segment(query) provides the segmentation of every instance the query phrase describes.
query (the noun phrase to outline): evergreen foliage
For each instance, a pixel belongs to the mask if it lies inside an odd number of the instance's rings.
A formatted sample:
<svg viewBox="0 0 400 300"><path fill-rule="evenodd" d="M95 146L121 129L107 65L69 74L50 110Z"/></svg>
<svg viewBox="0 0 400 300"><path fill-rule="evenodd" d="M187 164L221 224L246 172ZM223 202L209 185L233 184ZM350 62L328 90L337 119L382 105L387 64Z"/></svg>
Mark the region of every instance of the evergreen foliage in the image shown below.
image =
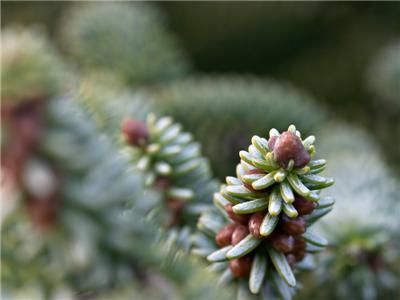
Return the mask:
<svg viewBox="0 0 400 300"><path fill-rule="evenodd" d="M2 72L1 76L2 86L1 97L4 106L9 104L28 100L43 99L52 96L61 89L65 84L65 80L64 67L60 58L53 48L44 32L38 27L26 28L15 26L4 29L1 36L2 48L1 58Z"/></svg>
<svg viewBox="0 0 400 300"><path fill-rule="evenodd" d="M1 181L2 205L1 222L1 298L9 299L231 299L236 295L240 299L306 299L396 299L400 292L399 180L382 163L377 144L363 132L350 127L331 123L323 107L317 106L310 96L286 84L246 76L226 75L197 75L184 79L190 68L184 52L175 37L167 29L164 17L153 3L85 3L71 5L60 23L61 45L80 73L73 75L44 32L38 27L25 28L16 26L4 29L2 34ZM397 164L400 102L399 43L384 50L369 69L367 83L379 109L370 126L386 144L385 149L394 159L391 167ZM310 11L303 6L293 21L307 31L321 5L312 5ZM318 127L319 153L330 161L328 171L337 181L332 190L337 202L323 191L335 182L319 174L325 170L327 160L316 157L314 132ZM291 70L291 66L307 64L310 54L301 54L295 63L290 62L281 70ZM238 152L240 159L234 176L227 176L222 186L213 177L212 170L220 177L233 172ZM314 75L312 69L297 68L289 77ZM334 103L347 103L340 109L361 103L343 98ZM274 39L280 39L281 33L270 28ZM262 137L272 125L283 131L269 130L269 137ZM360 31L352 20L351 35ZM339 50L327 51L333 61ZM363 58L354 63L356 74L361 65ZM333 65L333 77L342 78ZM292 123L296 123L306 135L302 135ZM290 16L283 8L285 19Z"/></svg>
<svg viewBox="0 0 400 300"><path fill-rule="evenodd" d="M184 125L204 147L204 153L210 160L214 172L219 178L223 178L226 174L231 174L234 170L237 152L245 147L247 142L253 134L262 134L274 126L281 130L293 123L304 129L305 134L311 132L314 127L326 119L326 115L322 109L314 105L310 97L302 92L298 91L287 85L265 80L235 76L218 76L214 77L201 76L185 80L178 81L154 90L152 94L156 109L173 117Z"/></svg>
<svg viewBox="0 0 400 300"><path fill-rule="evenodd" d="M29 202L30 191L22 193L18 202L14 202L19 204L4 218L2 226L2 279L4 296L14 298L24 291L28 294L34 289L39 298L50 298L66 290L74 298L85 294L95 297L125 289L134 284L150 291L153 277L166 282L165 290L157 291L153 296L160 299L172 294L184 299L183 294L197 294L198 300L207 295L218 298L223 297L224 289L213 287L213 282L206 280L199 265L192 262L187 256L183 256L167 236L160 232L157 224L144 219L144 214L157 200L157 194L151 193L144 194L142 176L128 168L129 163L104 136L100 136L85 114L72 99L52 100L49 108L47 129L35 158L41 161L34 166L29 166L22 171L34 174L24 174L28 182L18 188L43 191L43 183L52 182L51 176L49 166L60 174L60 189L56 194L57 210L52 212L48 202ZM178 285L193 276L209 292L203 295L190 284L184 287Z"/></svg>
<svg viewBox="0 0 400 300"><path fill-rule="evenodd" d="M62 45L74 60L78 62L81 68L85 70L104 71L109 71L120 77L128 85L146 84L156 81L166 81L181 76L187 72L188 65L183 52L174 36L165 28L164 17L154 4L146 3L86 3L72 6L65 14L61 26Z"/></svg>
<svg viewBox="0 0 400 300"><path fill-rule="evenodd" d="M147 116L153 109L153 108L144 96L127 88L122 86L120 81L115 77L108 74L102 74L95 76L89 76L82 78L79 88L79 97L76 99L85 110L100 132L106 135L115 141L119 141L120 133L120 125L122 120L126 117L130 117L139 120L145 120Z"/></svg>
<svg viewBox="0 0 400 300"><path fill-rule="evenodd" d="M309 293L304 295L304 299L308 299L311 294L315 297L327 299L349 298L356 299L393 299L398 295L399 289L399 280L398 239L398 235L383 226L374 224L361 226L349 220L348 224L342 224L341 230L332 230L328 233L334 246L321 257L321 261L318 269L306 289Z"/></svg>
<svg viewBox="0 0 400 300"><path fill-rule="evenodd" d="M22 207L15 211L19 214L27 209L31 218L31 224L20 225L22 229L5 231L9 228L18 228L20 222L12 214L5 220L6 224L3 229L3 241L7 242L8 238L17 239L17 243L30 244L20 249L21 253L15 253L11 250L2 252L3 266L7 266L7 262L15 263L8 268L9 272L2 272L5 286L19 286L20 282L14 284L13 271L31 263L26 258L33 257L43 264L39 272L51 282L58 278L67 281L76 292L85 289L102 290L123 283L122 279L126 280L134 275L128 263L134 256L135 245L140 237L138 229L128 211L122 214L133 199L143 198L140 177L136 175L124 175L124 168L126 163L113 153L111 145L99 136L91 125L73 104L71 99L52 100L48 113L48 123L39 147L24 164L21 173L22 181L17 187L21 194L20 202ZM41 236L33 241L26 239L33 234ZM121 253L129 254L127 259L121 261ZM50 285L44 278L40 284ZM46 194L46 190L52 191L50 196ZM117 176L121 178L116 181L112 180ZM68 118L63 117L68 114Z"/></svg>
<svg viewBox="0 0 400 300"><path fill-rule="evenodd" d="M195 227L197 216L211 204L212 196L217 189L217 183L212 179L208 160L202 157L200 144L193 141L192 135L182 131L182 126L169 117L158 118L150 114L145 123L129 118L124 120L122 124L122 134L125 145L124 149L133 160L139 170L145 173L146 185L162 192L163 196L163 202L161 206L154 209L168 212L157 216L164 219L163 223L168 227L176 226L181 227L187 225Z"/></svg>
<svg viewBox="0 0 400 300"><path fill-rule="evenodd" d="M292 124L287 131L280 133L275 129L271 129L268 141L255 135L248 150L239 152L241 160L236 169L236 177L227 176L225 184L221 186L220 192L214 195L214 203L220 212L211 211L204 214L199 220L199 228L204 234L195 237L197 247L192 251L207 258L215 270L223 271L221 281L234 281L239 283L239 295L248 291L246 287L248 280L248 288L252 294L261 294L264 299L268 299L272 293L281 298L290 299L295 291L296 281L292 269L297 267L310 268L310 257L305 254L321 251L327 244L326 240L307 229L331 210L334 200L330 197L320 197L320 190L333 184L333 180L317 175L325 169L326 160L311 160L315 152L314 135L301 140L301 135Z"/></svg>
<svg viewBox="0 0 400 300"><path fill-rule="evenodd" d="M307 279L304 290L300 295L300 299L307 299L311 296L326 299L348 298L357 299L391 299L399 294L399 263L398 236L397 229L399 225L398 217L399 209L397 204L399 189L398 183L382 163L381 158L373 141L364 133L351 127L334 125L329 127L321 133L321 152L328 158L331 163L328 168L329 173L334 175L337 180L333 190L338 200L332 213L328 215L324 222L320 223L317 230L327 236L331 244L328 250L321 255L318 270ZM329 137L325 133L329 133Z"/></svg>
<svg viewBox="0 0 400 300"><path fill-rule="evenodd" d="M2 191L6 191L5 208L2 218L2 297L13 299L31 297L41 299L99 297L134 285L141 288L146 295L153 287L154 279L161 281L164 288L151 294L160 299L172 294L182 298L186 295L195 295L201 299L200 291L187 282L192 278L198 279L199 286L207 290L210 298L223 298L223 289L214 287L213 281L208 281L209 275L203 275L200 267L189 258L181 253L159 229L158 225L145 219L144 215L157 200L158 193L144 192L143 176L137 171L130 169L127 157L121 154L109 136L102 133L82 107L77 93L61 96L10 103L2 122L8 137L2 145ZM39 77L48 75L33 69L33 75ZM18 76L14 85L18 86Z"/></svg>
<svg viewBox="0 0 400 300"><path fill-rule="evenodd" d="M182 126L169 117L156 118L154 114L149 113L151 106L145 94L132 92L128 90L117 92L107 85L102 85L87 79L81 86L79 101L88 113L99 129L117 143L121 144L121 151L130 159L130 168L137 168L145 174L146 180L146 186L150 189L156 189L163 194L161 204L153 207L150 213L154 218L158 218L159 224L177 225L181 229L187 225L193 228L196 223L197 215L211 203L212 195L217 189L217 183L212 177L208 160L202 156L200 144L195 141L190 133L184 132ZM188 234L186 230L180 233ZM180 239L186 239L183 235Z"/></svg>

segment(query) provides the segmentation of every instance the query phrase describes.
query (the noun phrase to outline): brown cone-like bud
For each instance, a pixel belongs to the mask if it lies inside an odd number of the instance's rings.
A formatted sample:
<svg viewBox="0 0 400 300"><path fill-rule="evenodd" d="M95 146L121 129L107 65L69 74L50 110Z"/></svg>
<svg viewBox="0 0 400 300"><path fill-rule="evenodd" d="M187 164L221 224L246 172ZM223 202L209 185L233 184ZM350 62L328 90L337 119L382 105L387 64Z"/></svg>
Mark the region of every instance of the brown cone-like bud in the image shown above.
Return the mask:
<svg viewBox="0 0 400 300"><path fill-rule="evenodd" d="M4 152L2 148L1 157L1 164L2 170L4 177L7 181L13 185L18 183L21 179L21 175L23 171L24 165L30 154L30 150L23 144L21 140L17 139L13 139L5 146Z"/></svg>
<svg viewBox="0 0 400 300"><path fill-rule="evenodd" d="M377 273L385 268L385 263L381 256L377 253L368 253L367 256L367 263L371 269L374 273Z"/></svg>
<svg viewBox="0 0 400 300"><path fill-rule="evenodd" d="M268 146L271 151L273 151L277 140L279 136L272 136L268 141Z"/></svg>
<svg viewBox="0 0 400 300"><path fill-rule="evenodd" d="M296 259L296 262L299 262L303 260L306 255L306 251L304 250L297 250L291 253L295 256Z"/></svg>
<svg viewBox="0 0 400 300"><path fill-rule="evenodd" d="M296 196L293 204L300 216L301 215L306 215L312 213L316 206L316 203L311 201L309 201L301 197L297 196Z"/></svg>
<svg viewBox="0 0 400 300"><path fill-rule="evenodd" d="M246 256L239 258L231 260L230 259L229 266L231 271L233 275L233 277L237 278L244 277L248 276L250 273L253 257L250 255L246 255Z"/></svg>
<svg viewBox="0 0 400 300"><path fill-rule="evenodd" d="M234 231L238 225L236 224L228 224L219 231L215 238L215 240L218 246L222 248L223 247L230 245L232 240L232 235Z"/></svg>
<svg viewBox="0 0 400 300"><path fill-rule="evenodd" d="M155 182L155 187L159 188L159 189L163 190L167 189L170 185L170 180L168 178L160 176L160 177L157 178Z"/></svg>
<svg viewBox="0 0 400 300"><path fill-rule="evenodd" d="M42 131L42 115L41 110L40 103L24 103L24 107L20 107L23 105L19 105L16 110L19 113L15 112L13 115L14 119L12 119L12 131L24 145L28 149L27 152L32 148L39 142Z"/></svg>
<svg viewBox="0 0 400 300"><path fill-rule="evenodd" d="M261 212L257 212L259 213L254 213L250 218L248 225L249 232L255 237L258 239L262 239L264 238L260 233L260 227L263 220L266 214Z"/></svg>
<svg viewBox="0 0 400 300"><path fill-rule="evenodd" d="M177 199L173 198L169 198L166 200L167 206L170 210L171 210L175 212L180 212L184 209L185 205L184 201Z"/></svg>
<svg viewBox="0 0 400 300"><path fill-rule="evenodd" d="M48 229L53 226L56 222L58 210L58 202L54 195L50 195L42 198L32 198L28 200L27 205L28 211L34 225L43 230Z"/></svg>
<svg viewBox="0 0 400 300"><path fill-rule="evenodd" d="M32 100L30 101L21 103L15 106L12 110L11 127L13 127L14 134L16 134L20 140L24 143L25 147L32 147L39 141L41 134L42 130L43 106L43 102L36 100Z"/></svg>
<svg viewBox="0 0 400 300"><path fill-rule="evenodd" d="M122 121L121 126L121 130L125 137L127 142L131 145L138 146L143 146L147 144L149 138L149 134L148 129L145 123L141 121L130 119L129 118Z"/></svg>
<svg viewBox="0 0 400 300"><path fill-rule="evenodd" d="M294 160L294 167L304 167L311 159L309 154L303 145L301 139L291 132L287 131L281 134L277 139L275 143L273 152L274 158L282 167L286 168L290 160Z"/></svg>
<svg viewBox="0 0 400 300"><path fill-rule="evenodd" d="M286 253L286 258L290 266L293 267L296 262L296 258L293 254L289 253L287 255Z"/></svg>
<svg viewBox="0 0 400 300"><path fill-rule="evenodd" d="M246 214L240 214L242 215L236 214L234 212L232 208L234 206L230 203L225 205L225 210L230 218L235 222L240 224L247 225L250 217L250 215Z"/></svg>
<svg viewBox="0 0 400 300"><path fill-rule="evenodd" d="M231 241L232 245L236 245L237 244L246 237L249 233L249 231L247 227L242 225L238 225L233 232L232 236L232 240Z"/></svg>
<svg viewBox="0 0 400 300"><path fill-rule="evenodd" d="M1 105L1 124L7 134L2 136L5 142L2 148L1 155L1 164L8 182L14 184L20 181L23 167L25 163L38 143L40 139L42 131L43 105L42 101L35 99L31 99L18 104Z"/></svg>
<svg viewBox="0 0 400 300"><path fill-rule="evenodd" d="M293 252L292 250L292 254L296 257L296 262L302 261L306 254L306 243L304 240L297 238L295 240L295 246Z"/></svg>
<svg viewBox="0 0 400 300"><path fill-rule="evenodd" d="M305 251L306 247L306 242L303 240L299 238L296 238L295 240L294 251Z"/></svg>
<svg viewBox="0 0 400 300"><path fill-rule="evenodd" d="M306 224L305 220L301 217L299 217L292 219L288 217L285 215L283 215L280 222L279 228L286 233L290 235L294 235L294 236L303 234L306 230Z"/></svg>
<svg viewBox="0 0 400 300"><path fill-rule="evenodd" d="M295 239L290 235L284 233L280 233L276 232L278 233L273 233L270 237L271 244L276 250L284 253L288 253L292 251L293 251L295 244Z"/></svg>
<svg viewBox="0 0 400 300"><path fill-rule="evenodd" d="M181 220L182 212L185 206L185 202L179 199L172 198L168 198L167 200L166 198L166 205L170 211L170 214L169 219L165 225L169 228L175 226L181 223Z"/></svg>

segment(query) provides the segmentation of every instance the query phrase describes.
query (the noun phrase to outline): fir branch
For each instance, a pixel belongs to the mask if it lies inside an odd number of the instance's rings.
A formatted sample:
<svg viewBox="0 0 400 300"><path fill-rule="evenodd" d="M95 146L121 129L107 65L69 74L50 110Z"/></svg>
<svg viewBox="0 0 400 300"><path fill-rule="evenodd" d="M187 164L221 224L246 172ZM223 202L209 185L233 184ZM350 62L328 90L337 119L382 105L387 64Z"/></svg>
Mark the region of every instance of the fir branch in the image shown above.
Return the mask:
<svg viewBox="0 0 400 300"><path fill-rule="evenodd" d="M219 209L202 215L197 226L206 235L196 234L193 252L205 257L214 265L228 262L221 269L226 271L222 277L239 283L239 295L250 292L264 298L275 297L291 298L297 283L293 271L297 265L305 267L305 263L301 264L306 255L310 244L322 248L328 244L323 238L313 233L308 229L305 217L312 216L318 212L318 203L320 199L320 190L333 184L333 180L313 175L313 170L326 164L325 160L314 160L315 149L313 136L302 139L300 132L292 124L287 131L280 133L275 129L271 129L269 139L254 136L248 150L239 152L241 160L237 168L237 177L227 177L226 183L214 197L214 204ZM324 207L331 206L335 202L327 200L323 202ZM268 285L273 287L274 292L264 290ZM248 288L243 288L240 283L249 282Z"/></svg>
<svg viewBox="0 0 400 300"><path fill-rule="evenodd" d="M326 112L314 103L312 97L286 84L282 84L269 80L256 79L251 77L227 76L198 76L162 86L149 92L155 104L155 109L163 114L172 116L188 130L193 133L196 139L203 145L207 145L204 149L204 153L210 160L214 172L221 180L227 174L231 174L234 170L235 164L231 163L236 159L238 151L246 147L247 142L254 134L263 135L274 125L281 130L285 128L293 122L303 129L305 133L310 133L317 127L327 120Z"/></svg>

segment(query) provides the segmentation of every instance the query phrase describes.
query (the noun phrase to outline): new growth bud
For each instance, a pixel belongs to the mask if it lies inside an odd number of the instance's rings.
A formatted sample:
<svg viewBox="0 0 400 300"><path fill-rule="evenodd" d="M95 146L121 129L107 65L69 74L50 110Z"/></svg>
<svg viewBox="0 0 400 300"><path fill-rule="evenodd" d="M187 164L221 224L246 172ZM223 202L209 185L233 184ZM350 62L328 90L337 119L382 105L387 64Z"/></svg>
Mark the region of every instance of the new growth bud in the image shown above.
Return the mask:
<svg viewBox="0 0 400 300"><path fill-rule="evenodd" d="M293 132L286 131L281 134L276 140L273 146L273 152L274 158L278 163L282 167L286 168L290 160L294 160L294 167L299 168L304 167L311 159L310 155L304 147L301 140Z"/></svg>
<svg viewBox="0 0 400 300"><path fill-rule="evenodd" d="M260 213L254 213L251 217L248 224L249 231L252 235L258 239L262 239L264 238L260 233L260 227L263 220L265 216L265 213L258 212Z"/></svg>
<svg viewBox="0 0 400 300"><path fill-rule="evenodd" d="M247 225L250 217L249 215L243 214L244 215L235 214L232 208L232 204L226 204L225 206L225 210L232 221L243 225Z"/></svg>
<svg viewBox="0 0 400 300"><path fill-rule="evenodd" d="M142 147L147 144L149 138L149 134L148 129L145 123L141 121L130 119L129 118L122 121L121 126L121 130L125 137L127 142L131 145Z"/></svg>
<svg viewBox="0 0 400 300"><path fill-rule="evenodd" d="M278 251L285 253L288 253L294 250L295 244L295 239L290 235L283 233L274 233L271 237L271 243L274 248Z"/></svg>
<svg viewBox="0 0 400 300"><path fill-rule="evenodd" d="M299 235L303 234L306 230L306 224L305 220L301 217L299 217L292 219L288 217L285 215L283 215L280 222L280 226L281 230L290 235Z"/></svg>
<svg viewBox="0 0 400 300"><path fill-rule="evenodd" d="M299 215L306 215L312 213L317 205L315 202L309 201L304 199L304 198L297 196L296 196L293 204L297 211Z"/></svg>
<svg viewBox="0 0 400 300"><path fill-rule="evenodd" d="M251 255L247 255L240 258L234 259L229 262L229 266L232 273L235 278L245 277L249 275L251 268L253 258Z"/></svg>
<svg viewBox="0 0 400 300"><path fill-rule="evenodd" d="M247 227L243 225L238 225L233 232L232 237L232 245L236 245L237 244L246 237L249 233L249 231Z"/></svg>
<svg viewBox="0 0 400 300"><path fill-rule="evenodd" d="M228 224L220 230L216 236L215 240L218 246L222 248L223 247L230 245L232 240L232 235L237 226L237 224Z"/></svg>

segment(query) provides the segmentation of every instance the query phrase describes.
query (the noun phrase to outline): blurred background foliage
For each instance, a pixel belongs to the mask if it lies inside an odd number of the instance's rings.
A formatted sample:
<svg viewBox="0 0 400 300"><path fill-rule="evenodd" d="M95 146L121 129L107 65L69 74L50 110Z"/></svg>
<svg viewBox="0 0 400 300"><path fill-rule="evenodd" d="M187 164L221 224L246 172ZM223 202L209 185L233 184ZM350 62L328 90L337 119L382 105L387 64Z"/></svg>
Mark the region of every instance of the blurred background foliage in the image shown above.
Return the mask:
<svg viewBox="0 0 400 300"><path fill-rule="evenodd" d="M183 47L191 58L196 70L215 73L243 73L265 75L291 82L306 89L331 110L334 115L344 120L364 127L371 131L377 139L391 165L399 166L400 152L391 143L392 136L400 137L400 129L394 124L400 117L400 111L394 113L390 107L376 107L376 94L368 88L367 72L373 60L385 47L399 39L400 33L400 3L356 3L324 3L320 2L306 3L231 3L217 2L209 3L159 2L158 5L167 18L169 27L180 39ZM16 21L28 24L37 22L46 24L52 34L56 35L60 15L72 4L68 2L2 2L2 25Z"/></svg>
<svg viewBox="0 0 400 300"><path fill-rule="evenodd" d="M223 180L227 174L234 174L238 152L248 146L248 142L255 133L262 136L272 128L283 130L293 123L303 130L304 134L309 134L329 118L326 112L321 108L315 105L313 98L303 91L296 89L289 84L281 83L271 80L256 78L252 76L234 76L230 75L220 76L207 76L203 75L176 81L170 84L161 85L147 92L155 108L178 119L197 137L203 146L205 153L211 161L216 176Z"/></svg>
<svg viewBox="0 0 400 300"><path fill-rule="evenodd" d="M160 81L169 81L186 74L189 68L183 52L178 45L177 40L167 29L164 24L165 18L161 11L148 4L136 3L133 10L129 3L121 3L117 5L106 3L83 3L74 6L63 14L58 33L62 50L84 71L89 69L93 72L110 71L118 75L127 85L134 86Z"/></svg>
<svg viewBox="0 0 400 300"><path fill-rule="evenodd" d="M397 141L400 137L400 3L324 3L318 2L300 3L154 2L145 8L124 3L117 6L96 3L74 4L70 2L6 2L2 1L2 28L15 23L27 25L40 24L50 33L52 41L67 61L69 77L56 99L65 97L65 90L73 89L73 104L80 113L64 112L62 103L53 102L50 110L56 119L46 125L49 132L60 127L75 137L83 133L91 150L85 151L85 143L71 143L69 134L42 140L42 147L47 145L51 159L66 175L80 184L64 187L67 194L73 191L77 202L91 201L94 216L109 223L104 237L107 248L98 247L85 273L75 278L76 270L63 270L72 278L72 294L82 292L77 297L121 298L136 297L187 299L232 298L228 291L212 284L214 279L204 272L203 268L179 252L166 267L165 259L178 251L153 237L160 238L157 226L140 218L129 224L115 223L102 208L101 202L108 200L115 204L119 213L126 212L126 208L118 205L124 181L111 181L107 163L90 168L96 151L117 152L120 120L127 115L141 119L150 111L172 116L201 143L205 156L210 159L214 175L220 179L232 174L238 159L238 151L247 145L252 134L266 135L268 128L275 127L281 130L293 122L306 134L316 134L319 147L317 155L329 159L328 173L338 181L332 193L338 200L334 212L318 230L325 232L333 246L332 251L321 257L320 271L332 271L329 276L312 275L305 279L301 299L315 297L314 289L324 286L321 297L364 299L391 299L398 294L399 265L398 252L392 255L393 243L398 237L400 153ZM13 271L26 263L35 270L32 276L40 279L43 260L36 261L12 251L16 243L30 244L31 232L28 225L13 235L13 225L28 223L18 204L3 223L2 234L10 239L2 241L2 259L6 261L6 276L19 284L19 273ZM36 79L37 71L6 77L7 65L3 61L2 81L26 98L27 86L48 84L47 76ZM128 283L110 275L121 266L125 267L132 259L144 260L146 281L133 281L130 276L124 277ZM121 233L115 237L130 243L129 253L112 263L100 257L110 255L114 232ZM105 264L110 286L119 285L117 289L110 288L97 295L89 294L105 287L104 279L88 276L96 284L91 286L81 279ZM375 272L375 264L365 263L363 255L372 248L383 272ZM356 247L361 253L361 260L348 264L347 255ZM64 281L48 272L50 285L55 284L63 293ZM145 205L147 197L121 197ZM86 29L99 39L81 39ZM140 194L142 188L130 183L128 190ZM37 239L37 243L51 249L48 239ZM80 209L72 208L69 213L75 218L80 215ZM110 162L123 176L126 170L121 166ZM60 225L71 226L76 222L62 219ZM50 71L58 66L46 62L44 66ZM103 139L113 145L111 150L101 144ZM92 132L88 134L83 124L91 123ZM72 238L79 237L79 228L71 233ZM72 172L71 167L81 167L83 172ZM32 65L22 62L22 66L32 71ZM376 231L383 232L384 238L377 237ZM40 50L37 54L48 53L49 49ZM390 296L381 293L388 287ZM134 247L136 240L144 247ZM2 101L7 96L3 88ZM138 23L138 12L143 21ZM27 53L34 49L27 47ZM332 265L344 267L335 269Z"/></svg>

